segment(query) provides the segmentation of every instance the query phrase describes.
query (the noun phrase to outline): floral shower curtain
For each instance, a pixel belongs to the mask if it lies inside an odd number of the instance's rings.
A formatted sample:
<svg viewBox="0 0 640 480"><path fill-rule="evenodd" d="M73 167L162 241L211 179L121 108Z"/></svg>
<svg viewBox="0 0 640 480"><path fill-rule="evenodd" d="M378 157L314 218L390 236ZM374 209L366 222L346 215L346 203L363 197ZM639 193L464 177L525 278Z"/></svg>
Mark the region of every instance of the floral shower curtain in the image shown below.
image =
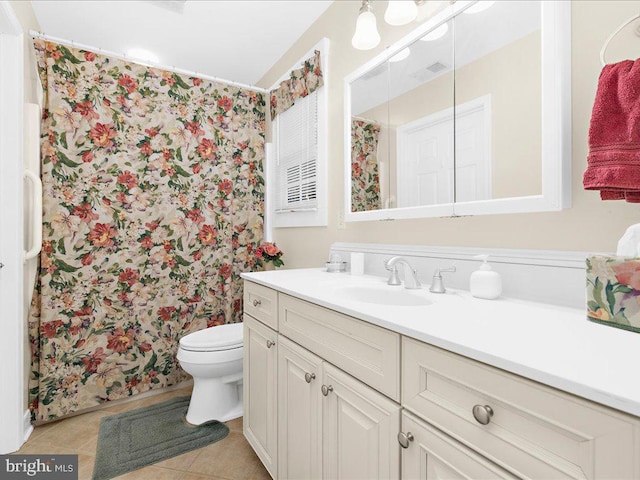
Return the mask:
<svg viewBox="0 0 640 480"><path fill-rule="evenodd" d="M380 184L377 154L379 136L381 127L375 123L353 117L351 130L352 134L351 139L352 150L351 165L351 203L353 212L373 210L382 208L380 196Z"/></svg>
<svg viewBox="0 0 640 480"><path fill-rule="evenodd" d="M43 242L40 274L28 327L32 350L31 406L35 420L49 420L111 400L178 383L186 377L175 358L180 337L205 327L242 321L242 285L239 274L256 266L254 252L262 239L264 196L263 178L265 101L260 93L126 62L87 51L38 40L34 41L45 95L42 129L42 174L44 187Z"/></svg>

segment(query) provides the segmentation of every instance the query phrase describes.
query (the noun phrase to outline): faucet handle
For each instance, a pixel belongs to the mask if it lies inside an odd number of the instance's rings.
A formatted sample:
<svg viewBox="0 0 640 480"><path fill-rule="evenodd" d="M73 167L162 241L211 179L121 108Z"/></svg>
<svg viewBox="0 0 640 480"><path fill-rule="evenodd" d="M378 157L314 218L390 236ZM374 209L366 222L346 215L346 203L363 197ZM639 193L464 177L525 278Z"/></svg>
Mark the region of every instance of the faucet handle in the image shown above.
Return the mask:
<svg viewBox="0 0 640 480"><path fill-rule="evenodd" d="M390 271L390 275L387 284L395 286L402 285L398 275L398 270L395 264L390 261L394 258L388 258L383 261L386 270Z"/></svg>
<svg viewBox="0 0 640 480"><path fill-rule="evenodd" d="M436 269L431 286L429 290L430 292L435 293L441 294L446 293L446 289L444 285L441 273L452 273L456 271L456 266L452 266L447 268L440 268Z"/></svg>
<svg viewBox="0 0 640 480"><path fill-rule="evenodd" d="M387 283L389 285L398 286L396 285L401 285L401 282L398 275L398 271L396 267L392 266L390 269L391 272Z"/></svg>
<svg viewBox="0 0 640 480"><path fill-rule="evenodd" d="M436 273L434 273L434 277L441 277L441 273L452 273L456 272L456 268L455 265L447 268L440 268L436 269Z"/></svg>

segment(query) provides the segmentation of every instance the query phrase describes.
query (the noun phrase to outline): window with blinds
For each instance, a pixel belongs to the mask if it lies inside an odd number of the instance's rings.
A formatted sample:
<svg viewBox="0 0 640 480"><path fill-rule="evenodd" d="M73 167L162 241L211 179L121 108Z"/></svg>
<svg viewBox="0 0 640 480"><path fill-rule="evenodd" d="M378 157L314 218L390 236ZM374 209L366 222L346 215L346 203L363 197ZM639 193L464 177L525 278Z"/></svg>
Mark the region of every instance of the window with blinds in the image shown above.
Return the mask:
<svg viewBox="0 0 640 480"><path fill-rule="evenodd" d="M295 105L276 117L274 127L275 138L277 191L275 193L276 213L303 211L315 211L318 207L318 90L306 97L297 99Z"/></svg>

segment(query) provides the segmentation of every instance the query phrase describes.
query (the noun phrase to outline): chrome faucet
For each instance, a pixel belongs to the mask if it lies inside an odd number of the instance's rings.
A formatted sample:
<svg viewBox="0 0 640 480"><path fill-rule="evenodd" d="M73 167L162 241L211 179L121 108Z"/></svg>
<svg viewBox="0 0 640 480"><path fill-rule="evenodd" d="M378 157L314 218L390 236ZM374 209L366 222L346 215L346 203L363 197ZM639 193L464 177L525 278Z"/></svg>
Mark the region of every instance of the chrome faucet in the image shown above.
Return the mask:
<svg viewBox="0 0 640 480"><path fill-rule="evenodd" d="M438 268L434 274L432 283L429 290L432 293L442 294L446 293L446 289L443 282L442 273L447 272L455 272L457 267L453 266L448 268Z"/></svg>
<svg viewBox="0 0 640 480"><path fill-rule="evenodd" d="M388 285L401 285L396 264L400 264L404 266L404 286L408 289L418 289L422 287L418 279L416 270L414 270L405 258L398 256L389 259L384 262L385 268L391 272L388 282Z"/></svg>

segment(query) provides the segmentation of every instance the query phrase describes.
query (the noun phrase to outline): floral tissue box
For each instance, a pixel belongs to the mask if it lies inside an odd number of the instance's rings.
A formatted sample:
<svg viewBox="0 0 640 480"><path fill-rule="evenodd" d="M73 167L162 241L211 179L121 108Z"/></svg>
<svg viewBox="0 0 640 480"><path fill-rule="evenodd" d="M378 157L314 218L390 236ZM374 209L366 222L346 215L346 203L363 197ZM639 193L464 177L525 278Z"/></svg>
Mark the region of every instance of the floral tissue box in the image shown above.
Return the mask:
<svg viewBox="0 0 640 480"><path fill-rule="evenodd" d="M640 258L628 257L593 255L586 258L587 274L587 294L588 320L640 333Z"/></svg>

